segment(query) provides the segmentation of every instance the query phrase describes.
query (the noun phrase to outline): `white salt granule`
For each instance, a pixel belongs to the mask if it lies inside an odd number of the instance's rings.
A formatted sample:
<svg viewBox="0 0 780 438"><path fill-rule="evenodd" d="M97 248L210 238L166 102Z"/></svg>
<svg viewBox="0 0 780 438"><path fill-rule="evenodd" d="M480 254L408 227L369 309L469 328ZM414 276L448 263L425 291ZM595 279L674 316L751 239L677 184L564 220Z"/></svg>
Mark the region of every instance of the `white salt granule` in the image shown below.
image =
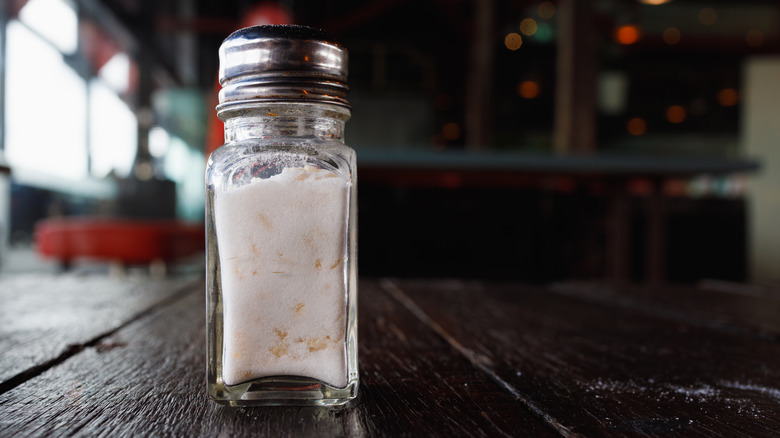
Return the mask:
<svg viewBox="0 0 780 438"><path fill-rule="evenodd" d="M224 338L223 351L223 379L228 386L264 376L293 375L318 379L336 387L345 387L348 379L346 365L346 258L345 245L350 182L329 171L309 167L285 168L281 173L267 179L255 179L248 185L215 194L215 226L219 247L223 303Z"/></svg>

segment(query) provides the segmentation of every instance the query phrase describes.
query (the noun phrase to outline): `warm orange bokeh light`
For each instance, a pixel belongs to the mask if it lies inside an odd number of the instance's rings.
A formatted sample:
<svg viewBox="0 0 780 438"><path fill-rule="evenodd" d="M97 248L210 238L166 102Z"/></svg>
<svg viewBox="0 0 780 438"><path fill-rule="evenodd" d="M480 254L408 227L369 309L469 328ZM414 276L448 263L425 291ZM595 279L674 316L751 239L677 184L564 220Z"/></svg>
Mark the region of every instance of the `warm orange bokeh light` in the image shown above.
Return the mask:
<svg viewBox="0 0 780 438"><path fill-rule="evenodd" d="M682 106L678 105L672 105L667 108L666 113L666 119L671 123L678 124L686 120L687 114L686 110Z"/></svg>
<svg viewBox="0 0 780 438"><path fill-rule="evenodd" d="M526 18L521 21L519 28L523 35L530 36L535 34L538 28L537 24L535 20L531 18Z"/></svg>
<svg viewBox="0 0 780 438"><path fill-rule="evenodd" d="M615 38L617 42L624 45L628 45L636 43L639 39L640 35L639 28L634 25L623 25L616 29L615 34Z"/></svg>
<svg viewBox="0 0 780 438"><path fill-rule="evenodd" d="M736 105L738 101L738 93L736 89L730 88L718 90L717 96L717 100L720 105L725 107L732 106Z"/></svg>
<svg viewBox="0 0 780 438"><path fill-rule="evenodd" d="M643 135L646 131L647 125L644 119L640 118L631 118L627 123L626 130L627 128L628 133L634 136L638 136Z"/></svg>
<svg viewBox="0 0 780 438"><path fill-rule="evenodd" d="M698 18L700 23L706 26L713 25L717 20L717 13L714 9L709 7L705 7L700 10Z"/></svg>
<svg viewBox="0 0 780 438"><path fill-rule="evenodd" d="M518 34L513 32L506 35L504 42L506 47L510 50L514 51L519 49L522 45L523 41L522 42L522 37Z"/></svg>
<svg viewBox="0 0 780 438"><path fill-rule="evenodd" d="M442 133L443 137L447 140L454 140L458 139L461 135L461 129L459 125L455 122L451 122L444 125L442 129Z"/></svg>
<svg viewBox="0 0 780 438"><path fill-rule="evenodd" d="M539 85L537 82L528 80L521 82L518 86L518 94L522 97L526 99L532 99L538 97L540 91L539 89Z"/></svg>
<svg viewBox="0 0 780 438"><path fill-rule="evenodd" d="M556 9L554 4L550 1L542 1L537 8L537 12L542 19L548 19L552 18L555 14Z"/></svg>
<svg viewBox="0 0 780 438"><path fill-rule="evenodd" d="M670 45L678 44L681 38L681 34L679 30L675 27L667 27L663 32L663 38L664 42Z"/></svg>

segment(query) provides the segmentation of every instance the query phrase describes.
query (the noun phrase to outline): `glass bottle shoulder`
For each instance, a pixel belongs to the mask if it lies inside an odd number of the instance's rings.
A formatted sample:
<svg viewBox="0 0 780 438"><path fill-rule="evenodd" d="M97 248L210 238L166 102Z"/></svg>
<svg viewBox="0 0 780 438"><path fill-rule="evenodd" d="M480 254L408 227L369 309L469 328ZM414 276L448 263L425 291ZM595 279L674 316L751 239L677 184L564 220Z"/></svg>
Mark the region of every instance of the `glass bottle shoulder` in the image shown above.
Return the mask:
<svg viewBox="0 0 780 438"><path fill-rule="evenodd" d="M207 185L214 189L226 190L232 187L239 187L250 183L258 178L271 178L289 168L311 168L329 172L349 182L353 180L355 154L354 150L340 141L330 141L323 139L271 138L273 139L254 139L228 143L214 151L209 158L207 168Z"/></svg>

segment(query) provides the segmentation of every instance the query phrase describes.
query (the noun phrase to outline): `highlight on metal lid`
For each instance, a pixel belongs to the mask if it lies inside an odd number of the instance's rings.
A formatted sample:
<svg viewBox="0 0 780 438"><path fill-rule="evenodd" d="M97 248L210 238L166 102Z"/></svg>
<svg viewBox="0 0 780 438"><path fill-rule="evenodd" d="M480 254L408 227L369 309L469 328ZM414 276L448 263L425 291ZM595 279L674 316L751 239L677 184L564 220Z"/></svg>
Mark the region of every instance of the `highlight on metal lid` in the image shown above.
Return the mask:
<svg viewBox="0 0 780 438"><path fill-rule="evenodd" d="M219 50L220 65L219 80L222 87L219 96L218 114L235 105L257 102L307 102L328 103L348 107L347 97L348 51L326 32L301 25L263 25L244 28L234 32L224 40Z"/></svg>

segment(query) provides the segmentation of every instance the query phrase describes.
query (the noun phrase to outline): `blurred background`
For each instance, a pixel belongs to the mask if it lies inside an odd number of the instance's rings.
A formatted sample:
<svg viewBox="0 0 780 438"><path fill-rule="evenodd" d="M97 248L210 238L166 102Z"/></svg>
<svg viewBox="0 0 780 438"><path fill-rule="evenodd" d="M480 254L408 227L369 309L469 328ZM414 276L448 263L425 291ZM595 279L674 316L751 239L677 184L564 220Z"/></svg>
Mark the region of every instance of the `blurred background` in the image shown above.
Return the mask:
<svg viewBox="0 0 780 438"><path fill-rule="evenodd" d="M780 4L774 0L557 0L323 0L255 1L244 0L3 0L0 24L0 272L59 268L84 258L100 262L155 263L202 252L205 156L222 142L221 126L215 115L219 44L230 32L247 25L294 23L328 30L350 50L351 121L347 125L347 143L359 152L360 272L364 276L465 277L547 282L565 279L690 283L706 278L769 284L780 284L780 147ZM127 257L121 243L98 254L45 241L73 223L83 227L75 235L81 242L158 225L154 251Z"/></svg>

